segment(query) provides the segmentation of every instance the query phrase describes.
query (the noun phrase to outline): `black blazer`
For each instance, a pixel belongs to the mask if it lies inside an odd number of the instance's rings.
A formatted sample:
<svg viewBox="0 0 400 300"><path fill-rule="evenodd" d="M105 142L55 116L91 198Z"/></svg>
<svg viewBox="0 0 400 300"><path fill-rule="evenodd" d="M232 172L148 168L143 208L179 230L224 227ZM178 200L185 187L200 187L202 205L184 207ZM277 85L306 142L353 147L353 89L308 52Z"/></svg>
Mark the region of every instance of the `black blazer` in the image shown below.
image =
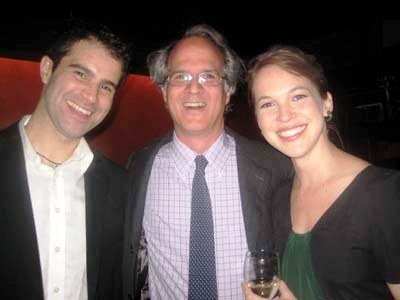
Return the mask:
<svg viewBox="0 0 400 300"><path fill-rule="evenodd" d="M270 227L270 220L267 216L271 199L276 187L293 174L292 165L290 161L267 144L247 139L227 129L228 133L234 137L236 144L236 148L239 182L246 236L249 249L264 248L271 237ZM154 159L160 148L172 140L172 133L170 133L151 145L140 150L131 157L129 164L129 188L126 212L125 234L123 264L123 299L140 299L140 292L146 278L147 274L137 274L137 258L144 211L147 187Z"/></svg>
<svg viewBox="0 0 400 300"><path fill-rule="evenodd" d="M21 299L40 300L44 299L39 254L34 221L22 144L18 129L18 123L0 132L0 295L0 299ZM123 212L126 187L126 176L125 171L98 153L94 153L94 159L84 175L85 184L86 210L87 268L88 299L119 299L121 295L121 263Z"/></svg>

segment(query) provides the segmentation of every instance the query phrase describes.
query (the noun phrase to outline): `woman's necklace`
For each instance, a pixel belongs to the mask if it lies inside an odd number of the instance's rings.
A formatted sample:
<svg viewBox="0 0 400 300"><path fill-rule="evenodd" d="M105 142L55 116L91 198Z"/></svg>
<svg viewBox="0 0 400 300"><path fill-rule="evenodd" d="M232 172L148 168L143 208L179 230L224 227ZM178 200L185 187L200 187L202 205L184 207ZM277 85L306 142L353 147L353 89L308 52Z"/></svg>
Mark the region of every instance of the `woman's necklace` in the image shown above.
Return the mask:
<svg viewBox="0 0 400 300"><path fill-rule="evenodd" d="M56 167L60 166L63 163L58 163L48 158L42 154L37 151L36 152L40 157L54 165Z"/></svg>

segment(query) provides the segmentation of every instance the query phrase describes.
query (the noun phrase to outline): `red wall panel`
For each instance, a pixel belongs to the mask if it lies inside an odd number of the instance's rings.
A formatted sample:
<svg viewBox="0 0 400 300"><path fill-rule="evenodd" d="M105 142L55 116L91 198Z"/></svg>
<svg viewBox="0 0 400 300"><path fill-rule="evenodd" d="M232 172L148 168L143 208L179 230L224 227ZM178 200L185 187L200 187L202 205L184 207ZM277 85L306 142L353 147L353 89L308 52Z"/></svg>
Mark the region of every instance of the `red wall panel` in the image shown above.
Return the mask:
<svg viewBox="0 0 400 300"><path fill-rule="evenodd" d="M128 80L119 92L116 97L112 111L106 121L88 137L91 145L121 165L125 165L130 153L148 143L153 139L167 132L172 126L170 118L164 107L161 95L157 87L153 85L148 76L134 75L129 75ZM39 74L39 64L35 62L4 58L0 58L0 128L4 128L18 120L25 114L30 114L34 109L39 98L42 87Z"/></svg>
<svg viewBox="0 0 400 300"><path fill-rule="evenodd" d="M130 74L125 84L117 94L112 110L108 118L88 136L89 143L110 158L121 165L125 165L130 153L147 144L152 140L162 135L173 127L169 115L164 106L161 94L157 87L153 84L148 76ZM0 128L4 128L20 119L23 115L32 113L40 96L42 85L39 74L39 63L30 61L0 58ZM227 125L240 133L251 138L262 139L253 118L253 114L249 109L246 102L246 95L239 95L230 99L234 103L233 111L226 116Z"/></svg>

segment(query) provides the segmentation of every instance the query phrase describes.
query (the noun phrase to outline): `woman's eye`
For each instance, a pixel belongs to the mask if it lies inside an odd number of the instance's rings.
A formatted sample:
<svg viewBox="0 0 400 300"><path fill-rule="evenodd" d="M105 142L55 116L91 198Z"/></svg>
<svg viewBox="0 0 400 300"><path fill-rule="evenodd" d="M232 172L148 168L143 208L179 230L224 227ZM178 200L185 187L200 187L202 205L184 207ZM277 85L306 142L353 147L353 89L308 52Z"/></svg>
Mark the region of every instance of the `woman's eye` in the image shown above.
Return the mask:
<svg viewBox="0 0 400 300"><path fill-rule="evenodd" d="M266 103L262 103L260 106L260 109L264 108L268 108L273 107L273 103L271 102L264 102Z"/></svg>
<svg viewBox="0 0 400 300"><path fill-rule="evenodd" d="M298 95L296 95L293 97L293 101L297 101L302 99L308 96L301 94Z"/></svg>

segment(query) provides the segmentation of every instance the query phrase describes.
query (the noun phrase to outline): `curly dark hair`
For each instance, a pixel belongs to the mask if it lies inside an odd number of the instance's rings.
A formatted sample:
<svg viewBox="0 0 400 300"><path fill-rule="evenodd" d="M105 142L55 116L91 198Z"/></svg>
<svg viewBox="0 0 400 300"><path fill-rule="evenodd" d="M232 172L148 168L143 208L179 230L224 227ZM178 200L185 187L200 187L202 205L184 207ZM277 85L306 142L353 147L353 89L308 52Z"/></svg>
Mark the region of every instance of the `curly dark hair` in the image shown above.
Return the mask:
<svg viewBox="0 0 400 300"><path fill-rule="evenodd" d="M122 74L121 79L117 86L119 86L125 81L129 73L130 61L130 45L124 41L109 29L107 26L85 22L81 20L75 20L68 23L67 30L62 32L44 54L51 58L53 62L53 70L56 69L62 58L68 54L74 44L82 40L93 40L102 44L109 52L111 56L121 63L122 67Z"/></svg>

